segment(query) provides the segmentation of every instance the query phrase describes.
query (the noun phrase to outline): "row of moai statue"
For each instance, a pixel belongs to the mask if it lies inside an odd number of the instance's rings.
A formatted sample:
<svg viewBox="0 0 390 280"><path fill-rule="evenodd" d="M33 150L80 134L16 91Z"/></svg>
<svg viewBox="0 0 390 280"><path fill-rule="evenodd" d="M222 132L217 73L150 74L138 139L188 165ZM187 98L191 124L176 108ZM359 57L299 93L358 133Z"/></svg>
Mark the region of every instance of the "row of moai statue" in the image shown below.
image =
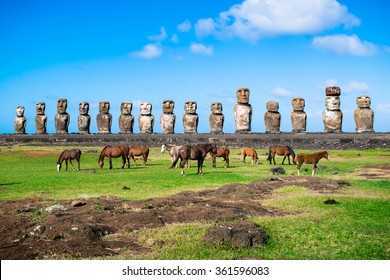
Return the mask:
<svg viewBox="0 0 390 280"><path fill-rule="evenodd" d="M340 87L333 86L325 88L325 109L322 115L325 132L342 132L342 123L343 115L340 109ZM251 133L252 107L249 103L250 92L248 88L239 88L236 93L237 103L234 107L234 116L236 128L236 133ZM370 107L371 101L369 96L358 96L356 100L358 107L354 112L354 118L356 126L356 133L373 132L374 112ZM292 99L293 112L290 114L293 133L302 133L306 132L307 115L304 109L306 101L302 98L298 97ZM265 133L280 133L281 114L279 112L279 103L275 101L267 101L266 106L267 111L264 115ZM184 105L185 113L182 117L182 121L185 134L197 134L199 118L197 112L197 102L188 100ZM174 100L164 100L162 104L163 112L160 117L161 134L174 134L176 118L174 112ZM140 106L140 114L138 118L139 129L142 134L153 134L154 118L152 111L152 104L144 101ZM110 108L110 102L99 102L99 111L96 118L98 134L111 134L112 116L109 112ZM57 113L55 117L55 124L56 134L67 134L71 116L67 112L67 99L59 99L57 105ZM119 117L119 134L133 134L134 119L131 102L123 102L120 109L121 113ZM222 103L214 101L211 105L211 113L209 117L210 133L218 134L223 133L224 117ZM90 134L91 118L89 114L89 102L79 102L78 133L83 134ZM35 122L37 134L46 134L47 119L44 102L37 102ZM24 134L27 122L23 106L18 106L16 110L16 117L14 121L15 134Z"/></svg>

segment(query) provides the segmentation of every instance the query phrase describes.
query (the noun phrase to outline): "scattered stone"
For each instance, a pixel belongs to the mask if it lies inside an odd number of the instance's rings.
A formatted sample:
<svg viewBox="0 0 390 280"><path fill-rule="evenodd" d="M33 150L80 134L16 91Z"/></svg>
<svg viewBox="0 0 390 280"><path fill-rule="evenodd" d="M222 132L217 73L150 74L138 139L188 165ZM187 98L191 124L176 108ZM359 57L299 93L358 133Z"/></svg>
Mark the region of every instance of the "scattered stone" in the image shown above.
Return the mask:
<svg viewBox="0 0 390 280"><path fill-rule="evenodd" d="M335 200L333 199L329 199L323 202L326 204L337 204L339 203Z"/></svg>
<svg viewBox="0 0 390 280"><path fill-rule="evenodd" d="M45 210L47 212L50 214L55 210L66 211L68 210L65 206L61 205L51 205L53 206L46 207Z"/></svg>
<svg viewBox="0 0 390 280"><path fill-rule="evenodd" d="M130 187L125 186L124 185L122 189L125 190L130 190Z"/></svg>
<svg viewBox="0 0 390 280"><path fill-rule="evenodd" d="M270 171L269 175L281 174L285 174L286 172L284 168L280 167L275 167L277 168L272 168Z"/></svg>
<svg viewBox="0 0 390 280"><path fill-rule="evenodd" d="M86 202L77 200L75 202L74 200L71 204L72 207L78 207L86 205Z"/></svg>

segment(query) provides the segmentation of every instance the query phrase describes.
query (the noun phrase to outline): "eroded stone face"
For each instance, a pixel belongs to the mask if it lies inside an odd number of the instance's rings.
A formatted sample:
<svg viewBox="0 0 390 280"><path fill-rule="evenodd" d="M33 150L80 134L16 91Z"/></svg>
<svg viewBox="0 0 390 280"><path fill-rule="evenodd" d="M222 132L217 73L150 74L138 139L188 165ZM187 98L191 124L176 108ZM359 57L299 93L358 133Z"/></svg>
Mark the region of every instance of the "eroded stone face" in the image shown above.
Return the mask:
<svg viewBox="0 0 390 280"><path fill-rule="evenodd" d="M98 132L100 134L107 134L111 133L112 120L112 116L109 112L110 108L110 103L106 101L102 101L104 102L99 102L99 112L96 117Z"/></svg>
<svg viewBox="0 0 390 280"><path fill-rule="evenodd" d="M78 127L78 132L81 134L89 134L90 132L90 117L88 113L89 113L89 103L87 102L80 102L79 105Z"/></svg>
<svg viewBox="0 0 390 280"><path fill-rule="evenodd" d="M358 107L354 112L354 119L356 127L356 132L360 133L373 132L374 132L373 126L374 120L374 111L370 108L371 102L371 100L369 96L359 96L356 98L356 102L358 106Z"/></svg>
<svg viewBox="0 0 390 280"><path fill-rule="evenodd" d="M173 113L174 105L174 101L172 100L164 100L162 104L163 114L160 115L160 119L161 133L164 134L174 134L174 128L176 120L176 116Z"/></svg>
<svg viewBox="0 0 390 280"><path fill-rule="evenodd" d="M304 111L305 104L305 100L301 97L297 97L292 99L292 103L293 111L290 116L291 117L292 131L292 132L301 133L306 131L307 114Z"/></svg>
<svg viewBox="0 0 390 280"><path fill-rule="evenodd" d="M132 103L128 102L122 102L121 104L120 111L121 113L118 120L119 124L119 133L124 134L129 134L133 133L134 120L134 116L131 115L132 109Z"/></svg>
<svg viewBox="0 0 390 280"><path fill-rule="evenodd" d="M342 132L342 121L343 115L341 111L340 110L340 100L339 96L338 96L340 92L338 87L330 87L334 90L330 92L332 93L336 93L332 95L329 95L327 90L327 95L325 99L325 105L326 109L324 110L322 115L324 126L324 131L327 132Z"/></svg>
<svg viewBox="0 0 390 280"><path fill-rule="evenodd" d="M196 114L197 104L195 101L186 101L184 107L186 114L183 115L182 119L184 131L184 133L189 134L196 134L197 132L198 122L199 118L197 112Z"/></svg>
<svg viewBox="0 0 390 280"><path fill-rule="evenodd" d="M209 115L210 133L223 133L224 115L222 114L223 106L222 108L222 103L218 102L213 102L211 105L211 110L212 114Z"/></svg>
<svg viewBox="0 0 390 280"><path fill-rule="evenodd" d="M68 134L68 129L70 122L70 115L66 112L67 106L67 99L58 99L57 106L57 113L55 116L55 123L56 133L59 134Z"/></svg>
<svg viewBox="0 0 390 280"><path fill-rule="evenodd" d="M142 102L140 105L140 114L138 119L140 132L142 134L149 134L153 133L154 120L154 116L151 114L152 110L152 104L148 102Z"/></svg>
<svg viewBox="0 0 390 280"><path fill-rule="evenodd" d="M236 91L237 103L242 104L248 104L249 102L249 100L250 92L248 88L240 88Z"/></svg>
<svg viewBox="0 0 390 280"><path fill-rule="evenodd" d="M250 133L251 131L252 111L252 107L249 103L249 100L250 92L248 88L239 88L236 92L237 99L237 103L234 107L234 116L236 128L236 133Z"/></svg>
<svg viewBox="0 0 390 280"><path fill-rule="evenodd" d="M16 116L14 120L14 130L16 134L25 134L26 124L27 126L27 120L25 116L24 118L25 107L23 106L17 106L16 111Z"/></svg>
<svg viewBox="0 0 390 280"><path fill-rule="evenodd" d="M47 121L47 117L45 114L45 109L46 105L45 102L37 102L36 105L36 114L35 121L36 133L39 134L46 134Z"/></svg>
<svg viewBox="0 0 390 280"><path fill-rule="evenodd" d="M279 107L279 103L276 101L268 101L266 104L267 111L264 116L264 120L266 131L266 133L273 133L280 132L280 126L281 116L279 112L278 111Z"/></svg>

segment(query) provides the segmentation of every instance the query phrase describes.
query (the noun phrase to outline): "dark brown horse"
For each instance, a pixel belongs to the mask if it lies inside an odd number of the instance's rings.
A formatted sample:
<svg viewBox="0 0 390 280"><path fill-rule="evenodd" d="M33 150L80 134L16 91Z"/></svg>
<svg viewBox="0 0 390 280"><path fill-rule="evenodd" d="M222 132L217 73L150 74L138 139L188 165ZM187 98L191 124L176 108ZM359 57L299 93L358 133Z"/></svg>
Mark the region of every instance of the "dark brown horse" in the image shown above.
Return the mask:
<svg viewBox="0 0 390 280"><path fill-rule="evenodd" d="M112 169L112 158L115 158L122 157L122 163L123 163L121 168L123 169L127 161L128 168L130 168L130 163L128 155L129 148L126 146L106 146L102 151L100 154L98 162L99 167L102 169L104 164L104 158L108 156L109 164L109 169Z"/></svg>
<svg viewBox="0 0 390 280"><path fill-rule="evenodd" d="M132 158L134 162L135 166L137 166L136 159L135 157L142 156L143 160L143 161L142 165L145 166L147 162L149 153L149 148L143 145L139 146L131 146L129 147L128 156L129 159Z"/></svg>
<svg viewBox="0 0 390 280"><path fill-rule="evenodd" d="M80 163L81 151L78 149L65 149L60 155L57 161L57 171L60 171L63 162L65 159L66 165L66 172L68 169L68 160L69 160L74 170L75 170L75 167L73 165L72 160L76 160L78 162L78 166L77 170L80 170Z"/></svg>
<svg viewBox="0 0 390 280"><path fill-rule="evenodd" d="M185 175L184 171L184 167L187 161L191 159L192 160L197 160L198 164L198 174L201 175L203 174L202 169L203 163L205 158L209 152L217 153L217 148L215 144L211 144L207 143L208 144L198 144L193 146L185 145L178 149L178 155L172 163L171 168L175 167L179 159L180 159L180 161L181 175Z"/></svg>
<svg viewBox="0 0 390 280"><path fill-rule="evenodd" d="M257 164L258 162L258 155L255 149L247 147L245 147L241 150L241 154L243 163L245 163L245 159L247 156L251 158L252 165L253 164Z"/></svg>
<svg viewBox="0 0 390 280"><path fill-rule="evenodd" d="M211 150L210 154L212 158L213 163L213 167L216 168L216 157L222 157L225 162L225 168L229 167L229 158L230 152L229 148L225 147L226 146L222 146L217 148L217 152L215 155Z"/></svg>
<svg viewBox="0 0 390 280"><path fill-rule="evenodd" d="M298 171L298 175L300 175L300 169L303 163L310 164L312 164L313 165L312 176L315 176L316 174L317 164L320 159L324 158L328 160L330 159L330 157L327 151L321 151L311 154L300 154L296 155L296 160L298 163L297 169Z"/></svg>
<svg viewBox="0 0 390 280"><path fill-rule="evenodd" d="M282 164L284 164L285 159L288 158L288 162L290 166L291 162L290 164L290 156L291 156L293 160L293 164L296 164L295 157L295 153L292 148L291 148L288 146L270 146L267 160L268 161L269 161L271 165L273 160L274 165L276 164L275 161L275 155L285 156L284 157L282 161Z"/></svg>

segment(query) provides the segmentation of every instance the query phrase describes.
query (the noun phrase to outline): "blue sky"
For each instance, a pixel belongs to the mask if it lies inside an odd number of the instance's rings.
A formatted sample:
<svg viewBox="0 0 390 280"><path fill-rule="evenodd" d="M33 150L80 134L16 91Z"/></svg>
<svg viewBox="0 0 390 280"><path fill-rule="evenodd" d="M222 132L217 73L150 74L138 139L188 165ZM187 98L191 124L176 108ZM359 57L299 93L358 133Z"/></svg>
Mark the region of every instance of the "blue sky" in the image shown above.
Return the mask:
<svg viewBox="0 0 390 280"><path fill-rule="evenodd" d="M343 113L343 132L355 132L353 112L356 108L355 98L360 95L369 95L372 101L371 107L375 112L374 130L378 132L390 131L390 58L389 16L386 1L340 0L237 0L211 1L207 0L133 1L85 1L81 0L53 1L1 0L0 6L0 93L2 104L0 115L0 133L12 133L16 107L23 104L28 122L27 133L35 133L35 105L37 101L45 101L48 119L48 133L54 133L54 118L58 98L67 98L71 122L68 132L77 132L78 103L82 101L90 102L91 132L97 132L96 119L99 101L110 101L113 118L112 133L119 133L118 118L120 114L120 102L133 102L133 115L138 119L140 102L152 102L155 119L154 132L160 133L159 117L162 112L161 104L164 99L175 100L176 133L183 133L182 117L186 100L195 100L198 105L199 122L198 133L210 132L208 120L211 102L222 102L225 119L224 132L233 133L235 129L233 113L237 89L244 86L250 89L250 103L253 107L252 132L265 132L264 117L267 100L276 100L280 103L281 131L291 132L291 98L305 97L308 132L323 132L322 112L325 108L325 86L337 85L341 88L341 109ZM139 133L137 121L133 132Z"/></svg>

